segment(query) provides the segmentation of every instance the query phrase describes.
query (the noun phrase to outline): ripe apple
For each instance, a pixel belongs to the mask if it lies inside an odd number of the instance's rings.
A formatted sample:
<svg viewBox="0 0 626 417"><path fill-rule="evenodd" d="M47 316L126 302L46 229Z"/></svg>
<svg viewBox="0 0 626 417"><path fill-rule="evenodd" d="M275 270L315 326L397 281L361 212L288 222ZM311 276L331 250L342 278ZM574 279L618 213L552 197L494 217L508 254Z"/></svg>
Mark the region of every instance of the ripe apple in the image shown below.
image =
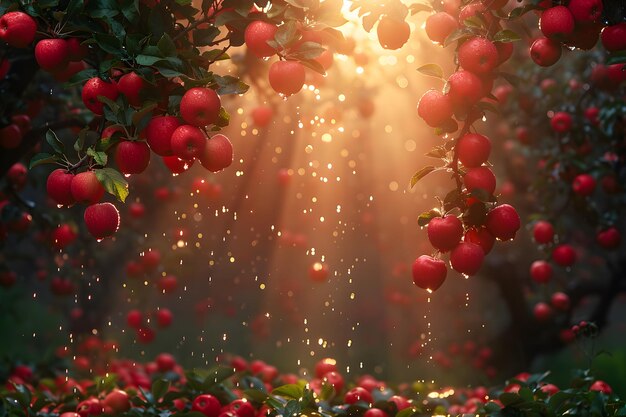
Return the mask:
<svg viewBox="0 0 626 417"><path fill-rule="evenodd" d="M25 48L32 43L35 37L37 29L37 25L35 20L27 14L19 11L5 13L0 19L0 39L15 48Z"/></svg>
<svg viewBox="0 0 626 417"><path fill-rule="evenodd" d="M486 191L490 196L494 193L496 186L496 178L490 168L482 166L469 169L463 177L464 184L468 192L472 192L480 189Z"/></svg>
<svg viewBox="0 0 626 417"><path fill-rule="evenodd" d="M272 107L268 106L258 106L252 110L251 115L253 122L253 124L259 127L266 127L272 120L273 116L273 112Z"/></svg>
<svg viewBox="0 0 626 417"><path fill-rule="evenodd" d="M276 50L266 42L273 40L278 29L274 24L262 21L252 21L246 28L244 35L245 43L248 49L256 56L260 58L269 57L275 54Z"/></svg>
<svg viewBox="0 0 626 417"><path fill-rule="evenodd" d="M601 40L602 44L607 51L621 51L626 49L626 22L621 22L617 24L604 27L601 33Z"/></svg>
<svg viewBox="0 0 626 417"><path fill-rule="evenodd" d="M454 270L463 274L471 276L477 273L481 266L484 258L484 252L480 245L469 242L461 242L453 249L450 255L450 262Z"/></svg>
<svg viewBox="0 0 626 417"><path fill-rule="evenodd" d="M0 146L6 149L14 149L18 147L21 143L23 137L23 133L17 124L13 123L1 128L0 129Z"/></svg>
<svg viewBox="0 0 626 417"><path fill-rule="evenodd" d="M577 255L574 249L570 245L566 244L561 244L554 249L552 253L552 258L554 262L561 266L567 267L571 266L575 263L577 259Z"/></svg>
<svg viewBox="0 0 626 417"><path fill-rule="evenodd" d="M551 304L554 308L562 311L566 311L569 309L570 305L570 299L568 295L562 292L555 292L551 297Z"/></svg>
<svg viewBox="0 0 626 417"><path fill-rule="evenodd" d="M610 227L601 231L597 234L596 239L597 243L602 247L606 249L615 249L619 247L621 242L621 236L619 231L614 227Z"/></svg>
<svg viewBox="0 0 626 417"><path fill-rule="evenodd" d="M517 232L521 226L520 218L515 208L507 204L502 204L489 211L487 215L485 225L489 232L497 238L503 241L514 239Z"/></svg>
<svg viewBox="0 0 626 417"><path fill-rule="evenodd" d="M585 24L595 22L602 16L603 6L602 0L571 0L567 6L575 21L580 24Z"/></svg>
<svg viewBox="0 0 626 417"><path fill-rule="evenodd" d="M553 116L550 121L551 126L554 131L558 133L565 133L571 130L572 126L572 118L570 114L566 112L556 112Z"/></svg>
<svg viewBox="0 0 626 417"><path fill-rule="evenodd" d="M474 37L465 41L460 47L458 53L459 64L462 68L475 74L489 74L499 64L499 56L498 51L494 43L483 37Z"/></svg>
<svg viewBox="0 0 626 417"><path fill-rule="evenodd" d="M173 133L171 139L171 148L174 155L182 160L189 161L193 160L201 155L206 146L207 139L205 133L200 128L190 125L180 125Z"/></svg>
<svg viewBox="0 0 626 417"><path fill-rule="evenodd" d="M103 404L105 409L109 409L112 413L122 413L130 410L131 406L129 395L124 391L118 389L114 389L104 397Z"/></svg>
<svg viewBox="0 0 626 417"><path fill-rule="evenodd" d="M22 189L26 184L28 177L28 169L23 163L17 162L10 166L6 174L6 178L11 186L18 190Z"/></svg>
<svg viewBox="0 0 626 417"><path fill-rule="evenodd" d="M305 70L303 65L296 61L277 61L270 66L269 73L269 82L271 86L276 92L285 96L289 96L299 92L303 87L305 80Z"/></svg>
<svg viewBox="0 0 626 417"><path fill-rule="evenodd" d="M150 149L146 142L123 140L116 146L115 153L115 161L120 171L125 175L138 174L144 171L148 167L150 160Z"/></svg>
<svg viewBox="0 0 626 417"><path fill-rule="evenodd" d="M160 308L156 313L156 320L159 327L162 328L169 327L171 324L173 320L173 315L171 311L169 309L165 308Z"/></svg>
<svg viewBox="0 0 626 417"><path fill-rule="evenodd" d="M146 86L145 81L137 73L133 72L129 72L120 77L117 84L117 88L118 92L124 95L130 105L136 107L140 107L142 103L141 97L140 96L142 91Z"/></svg>
<svg viewBox="0 0 626 417"><path fill-rule="evenodd" d="M575 27L574 17L568 8L564 6L554 6L543 11L540 17L539 26L543 34L548 38L560 41L566 40L573 32Z"/></svg>
<svg viewBox="0 0 626 417"><path fill-rule="evenodd" d="M221 406L220 402L217 398L210 394L202 394L193 399L192 405L192 411L199 412L203 414L207 417L216 417L220 414Z"/></svg>
<svg viewBox="0 0 626 417"><path fill-rule="evenodd" d="M453 16L445 12L438 12L428 17L425 23L425 30L428 37L434 42L443 44L446 38L453 32L458 29L458 22Z"/></svg>
<svg viewBox="0 0 626 417"><path fill-rule="evenodd" d="M540 244L548 244L553 242L554 236L554 229L551 223L547 221L537 221L533 227L533 236L535 241Z"/></svg>
<svg viewBox="0 0 626 417"><path fill-rule="evenodd" d="M542 302L538 302L534 307L533 310L533 314L536 320L539 321L543 322L548 320L552 315L552 310L550 306L546 303Z"/></svg>
<svg viewBox="0 0 626 417"><path fill-rule="evenodd" d="M103 197L105 190L104 188L98 179L94 171L85 171L74 176L70 186L72 195L75 201L83 203L96 203Z"/></svg>
<svg viewBox="0 0 626 417"><path fill-rule="evenodd" d="M180 105L180 110L181 116L186 123L198 127L204 127L208 125L213 124L218 120L221 106L220 98L214 90L207 88L194 87L186 91L181 100Z"/></svg>
<svg viewBox="0 0 626 417"><path fill-rule="evenodd" d="M216 134L206 141L204 148L199 156L200 161L203 167L212 172L218 172L230 166L233 161L233 149L232 144L228 138L221 134Z"/></svg>
<svg viewBox="0 0 626 417"><path fill-rule="evenodd" d="M562 54L562 49L561 44L556 41L546 38L539 38L533 42L530 48L530 55L533 61L538 65L545 67L554 65L560 58Z"/></svg>
<svg viewBox="0 0 626 417"><path fill-rule="evenodd" d="M165 156L161 158L163 162L173 175L177 175L182 173L186 171L194 164L195 160L187 161L181 159L176 156Z"/></svg>
<svg viewBox="0 0 626 417"><path fill-rule="evenodd" d="M116 84L112 82L107 82L98 77L94 77L87 81L83 87L82 92L82 98L83 102L87 108L97 115L102 115L103 113L104 103L99 100L97 96L102 96L114 101L119 93Z"/></svg>
<svg viewBox="0 0 626 417"><path fill-rule="evenodd" d="M552 266L547 262L542 260L537 260L532 263L530 269L530 274L533 281L540 284L544 284L550 281L552 276L553 272Z"/></svg>
<svg viewBox="0 0 626 417"><path fill-rule="evenodd" d="M87 229L93 237L100 240L113 235L118 230L120 222L120 218L118 210L113 204L107 202L105 203L99 203L88 206L85 210L84 219Z"/></svg>
<svg viewBox="0 0 626 417"><path fill-rule="evenodd" d="M427 230L427 235L432 246L442 252L446 252L452 250L460 241L463 235L463 226L460 220L455 215L449 215L442 217L435 217L428 223Z"/></svg>
<svg viewBox="0 0 626 417"><path fill-rule="evenodd" d="M440 127L450 120L453 114L452 103L449 96L444 94L437 90L431 89L426 92L420 99L417 106L418 114L430 127Z"/></svg>
<svg viewBox="0 0 626 417"><path fill-rule="evenodd" d="M593 176L586 174L580 174L574 178L574 180L572 183L572 188L575 193L581 196L585 197L591 195L594 191L596 186L596 182Z"/></svg>
<svg viewBox="0 0 626 417"><path fill-rule="evenodd" d="M51 238L53 246L57 249L62 249L74 242L78 235L74 230L69 224L62 224L55 228L52 232Z"/></svg>
<svg viewBox="0 0 626 417"><path fill-rule="evenodd" d="M482 80L478 76L471 72L463 70L459 70L454 73L448 78L449 90L448 94L454 109L459 112L465 112L482 98L485 92Z"/></svg>
<svg viewBox="0 0 626 417"><path fill-rule="evenodd" d="M144 132L148 144L153 152L161 156L172 156L171 139L173 133L180 125L178 118L174 116L156 116L151 119Z"/></svg>
<svg viewBox="0 0 626 417"><path fill-rule="evenodd" d="M488 160L491 150L491 141L485 136L475 133L467 133L458 140L456 151L458 152L459 160L465 167L470 168L479 167Z"/></svg>
<svg viewBox="0 0 626 417"><path fill-rule="evenodd" d="M483 249L485 255L489 253L493 247L496 237L485 227L481 227L477 229L475 228L470 229L465 233L464 240L465 241L477 244Z"/></svg>
<svg viewBox="0 0 626 417"><path fill-rule="evenodd" d="M155 361L157 365L159 372L164 373L173 370L177 363L173 355L166 353L161 353L156 357Z"/></svg>
<svg viewBox="0 0 626 417"><path fill-rule="evenodd" d="M132 310L127 313L126 320L129 327L135 328L139 328L143 323L143 314L138 310Z"/></svg>
<svg viewBox="0 0 626 417"><path fill-rule="evenodd" d="M318 361L315 365L315 374L316 378L323 378L324 375L330 372L335 372L338 370L337 365L337 361L332 358L325 358Z"/></svg>
<svg viewBox="0 0 626 417"><path fill-rule="evenodd" d="M377 32L379 42L384 49L396 50L402 47L408 40L410 36L410 27L407 22L388 15L383 15L378 23Z"/></svg>
<svg viewBox="0 0 626 417"><path fill-rule="evenodd" d="M413 262L412 270L413 282L420 288L432 291L437 290L443 283L447 275L447 268L444 261L427 255L421 255Z"/></svg>
<svg viewBox="0 0 626 417"><path fill-rule="evenodd" d="M75 201L71 191L71 185L74 175L64 169L60 168L53 171L48 177L46 187L48 196L57 204L63 206L71 206Z"/></svg>
<svg viewBox="0 0 626 417"><path fill-rule="evenodd" d="M41 68L47 71L53 71L61 69L67 66L69 62L69 57L70 51L67 43L65 40L57 38L52 38L50 39L43 39L38 42L35 47L35 57L38 64Z"/></svg>
<svg viewBox="0 0 626 417"><path fill-rule="evenodd" d="M373 398L369 391L359 386L358 386L351 389L345 394L344 399L345 404L354 404L362 401L369 404L373 403Z"/></svg>

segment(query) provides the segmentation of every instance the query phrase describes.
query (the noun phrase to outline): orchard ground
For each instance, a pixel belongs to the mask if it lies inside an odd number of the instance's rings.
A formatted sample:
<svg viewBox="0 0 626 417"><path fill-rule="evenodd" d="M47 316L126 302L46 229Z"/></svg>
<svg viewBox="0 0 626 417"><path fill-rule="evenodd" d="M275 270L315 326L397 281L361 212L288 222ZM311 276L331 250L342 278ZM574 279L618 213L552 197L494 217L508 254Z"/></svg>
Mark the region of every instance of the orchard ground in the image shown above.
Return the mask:
<svg viewBox="0 0 626 417"><path fill-rule="evenodd" d="M0 415L86 417L103 413L251 417L264 414L380 417L475 413L487 415L626 415L622 397L626 379L624 343L626 272L622 236L626 228L626 141L625 5L611 0L525 1L488 0L311 2L274 0L174 1L55 0L0 3L0 135L2 184L0 230L0 378L4 384Z"/></svg>

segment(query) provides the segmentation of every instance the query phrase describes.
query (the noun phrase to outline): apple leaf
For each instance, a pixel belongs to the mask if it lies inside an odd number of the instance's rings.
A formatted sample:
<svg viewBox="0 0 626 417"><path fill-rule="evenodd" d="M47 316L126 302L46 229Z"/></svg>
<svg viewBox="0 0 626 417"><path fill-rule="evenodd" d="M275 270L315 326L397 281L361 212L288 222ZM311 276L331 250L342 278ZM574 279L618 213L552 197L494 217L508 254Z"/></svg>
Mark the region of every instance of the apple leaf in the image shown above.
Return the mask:
<svg viewBox="0 0 626 417"><path fill-rule="evenodd" d="M418 225L422 227L426 226L433 218L437 217L441 217L441 212L437 209L431 209L431 210L421 213L418 217Z"/></svg>
<svg viewBox="0 0 626 417"><path fill-rule="evenodd" d="M515 32L511 30L506 29L498 32L494 35L493 40L495 42L504 42L504 43L517 41L521 40L521 37Z"/></svg>
<svg viewBox="0 0 626 417"><path fill-rule="evenodd" d="M410 182L410 188L413 188L417 183L418 182L427 175L436 170L437 168L433 166L425 166L414 174L411 179Z"/></svg>
<svg viewBox="0 0 626 417"><path fill-rule="evenodd" d="M417 71L425 75L430 76L441 79L443 79L443 72L442 68L438 65L433 63L429 63L421 66L417 69Z"/></svg>
<svg viewBox="0 0 626 417"><path fill-rule="evenodd" d="M444 41L443 46L445 47L456 41L469 37L474 36L472 31L467 28L462 28L456 30L449 35L448 36Z"/></svg>
<svg viewBox="0 0 626 417"><path fill-rule="evenodd" d="M54 131L50 130L48 130L46 134L46 140L49 145L50 145L56 154L63 154L64 152L64 145L55 133Z"/></svg>
<svg viewBox="0 0 626 417"><path fill-rule="evenodd" d="M92 157L96 163L96 164L105 167L108 161L108 157L106 153L101 151L97 151L92 148L88 148L87 151L87 155Z"/></svg>
<svg viewBox="0 0 626 417"><path fill-rule="evenodd" d="M303 387L297 384L286 384L288 385L283 385L276 388L272 390L271 394L293 399L298 399L302 397L304 392Z"/></svg>
<svg viewBox="0 0 626 417"><path fill-rule="evenodd" d="M96 176L107 192L116 197L119 201L124 202L129 193L128 188L128 183L120 172L112 168L103 168L94 170Z"/></svg>
<svg viewBox="0 0 626 417"><path fill-rule="evenodd" d="M29 169L33 168L40 165L54 163L58 162L62 159L57 155L53 155L48 153L39 153L32 157L29 165Z"/></svg>

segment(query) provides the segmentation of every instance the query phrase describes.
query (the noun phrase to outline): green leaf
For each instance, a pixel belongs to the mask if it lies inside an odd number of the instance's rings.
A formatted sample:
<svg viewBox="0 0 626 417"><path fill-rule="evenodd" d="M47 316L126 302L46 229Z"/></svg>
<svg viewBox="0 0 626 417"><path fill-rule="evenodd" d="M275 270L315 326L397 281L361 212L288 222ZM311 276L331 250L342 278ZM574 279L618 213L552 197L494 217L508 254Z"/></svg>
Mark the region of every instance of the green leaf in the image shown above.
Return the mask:
<svg viewBox="0 0 626 417"><path fill-rule="evenodd" d="M606 62L607 65L626 63L626 51L620 51L616 52L612 52L610 56L608 58Z"/></svg>
<svg viewBox="0 0 626 417"><path fill-rule="evenodd" d="M151 66L160 61L166 60L164 58L164 57L155 56L140 54L135 59L135 60L138 65L147 66Z"/></svg>
<svg viewBox="0 0 626 417"><path fill-rule="evenodd" d="M155 402L157 402L168 392L170 385L170 381L163 379L156 379L152 384L151 388L151 392Z"/></svg>
<svg viewBox="0 0 626 417"><path fill-rule="evenodd" d="M433 166L425 166L414 174L411 179L410 182L410 188L413 188L417 183L418 182L427 175L436 170L437 168Z"/></svg>
<svg viewBox="0 0 626 417"><path fill-rule="evenodd" d="M301 408L299 402L295 399L293 400L289 400L284 409L284 413L282 413L284 417L298 417L300 414Z"/></svg>
<svg viewBox="0 0 626 417"><path fill-rule="evenodd" d="M219 29L213 26L206 29L197 29L193 31L193 40L195 46L206 46L211 44L220 33Z"/></svg>
<svg viewBox="0 0 626 417"><path fill-rule="evenodd" d="M64 145L55 133L54 131L50 130L48 130L46 134L46 140L47 142L52 148L56 154L63 155L65 150Z"/></svg>
<svg viewBox="0 0 626 417"><path fill-rule="evenodd" d="M424 155L426 156L441 159L446 157L448 153L448 151L445 146L441 145L432 148L429 152Z"/></svg>
<svg viewBox="0 0 626 417"><path fill-rule="evenodd" d="M438 65L433 63L429 63L421 66L417 69L417 71L423 74L441 79L443 79L443 72L442 68Z"/></svg>
<svg viewBox="0 0 626 417"><path fill-rule="evenodd" d="M276 388L272 390L271 394L281 396L287 398L298 399L302 397L304 393L304 389L301 385L297 384L286 384L288 385L283 385Z"/></svg>
<svg viewBox="0 0 626 417"><path fill-rule="evenodd" d="M224 107L221 107L220 110L217 121L214 124L215 127L211 130L215 131L219 130L223 127L225 127L229 125L230 119L230 114L226 111Z"/></svg>
<svg viewBox="0 0 626 417"><path fill-rule="evenodd" d="M90 131L89 127L86 127L80 131L78 137L73 146L73 148L76 152L80 152L83 150L85 143L87 135Z"/></svg>
<svg viewBox="0 0 626 417"><path fill-rule="evenodd" d="M515 8L509 13L508 18L510 20L518 18L523 15L533 10L539 9L540 8L536 5L532 4L527 4L522 7L519 7Z"/></svg>
<svg viewBox="0 0 626 417"><path fill-rule="evenodd" d="M496 114L500 114L500 111L497 106L496 106L492 103L484 101L480 101L482 102L477 103L477 107L482 110L485 111L489 111Z"/></svg>
<svg viewBox="0 0 626 417"><path fill-rule="evenodd" d="M313 59L302 59L304 60L300 60L300 63L306 67L307 67L322 75L326 75L326 72L322 65L317 61Z"/></svg>
<svg viewBox="0 0 626 417"><path fill-rule="evenodd" d="M445 47L456 41L473 36L474 36L473 32L466 28L462 28L456 30L449 35L448 36L445 40L443 44L444 48Z"/></svg>
<svg viewBox="0 0 626 417"><path fill-rule="evenodd" d="M102 168L94 171L98 179L104 187L107 192L115 196L119 201L124 202L129 193L128 188L128 183L120 172L112 168Z"/></svg>
<svg viewBox="0 0 626 417"><path fill-rule="evenodd" d="M475 15L467 18L463 21L463 24L467 27L472 28L483 29L485 26L484 21L485 20L480 17Z"/></svg>
<svg viewBox="0 0 626 417"><path fill-rule="evenodd" d="M322 45L315 42L305 42L300 45L296 51L290 53L289 56L291 58L301 60L307 60L314 59L320 56L326 49Z"/></svg>
<svg viewBox="0 0 626 417"><path fill-rule="evenodd" d="M512 42L521 40L521 37L515 32L511 30L506 29L498 32L494 35L493 40L495 42Z"/></svg>
<svg viewBox="0 0 626 417"><path fill-rule="evenodd" d="M93 35L97 43L97 46L105 52L115 55L125 55L126 52L123 50L122 45L119 39L113 35L98 33Z"/></svg>
<svg viewBox="0 0 626 417"><path fill-rule="evenodd" d="M152 117L152 111L157 107L157 103L152 103L135 112L132 116L132 123L139 131L143 130L149 121Z"/></svg>
<svg viewBox="0 0 626 417"><path fill-rule="evenodd" d="M173 41L168 34L163 34L159 41L158 40L157 46L164 57L173 57L177 56L177 51L176 46Z"/></svg>
<svg viewBox="0 0 626 417"><path fill-rule="evenodd" d="M47 153L38 153L31 158L29 165L29 170L37 166L45 164L49 164L59 162L62 160L58 155L54 155Z"/></svg>
<svg viewBox="0 0 626 417"><path fill-rule="evenodd" d="M418 414L418 409L415 407L408 407L398 412L395 416L396 417L411 417Z"/></svg>
<svg viewBox="0 0 626 417"><path fill-rule="evenodd" d="M261 404L268 398L267 394L256 389L248 389L243 391L244 397L248 399L253 402L255 402Z"/></svg>
<svg viewBox="0 0 626 417"><path fill-rule="evenodd" d="M93 158L97 165L103 166L103 167L107 165L108 159L108 157L106 153L101 151L97 151L90 147L90 148L87 149L87 155L91 156Z"/></svg>
<svg viewBox="0 0 626 417"><path fill-rule="evenodd" d="M437 217L441 217L441 212L437 209L431 209L431 210L421 213L418 217L418 225L422 227L426 226L432 219Z"/></svg>
<svg viewBox="0 0 626 417"><path fill-rule="evenodd" d="M525 402L524 401L518 394L510 392L506 392L501 394L500 394L499 398L503 405L508 406L510 406L518 404Z"/></svg>
<svg viewBox="0 0 626 417"><path fill-rule="evenodd" d="M298 40L301 36L298 30L297 25L295 20L291 20L284 24L279 27L275 34L274 38L276 42L280 45L281 49L289 46Z"/></svg>
<svg viewBox="0 0 626 417"><path fill-rule="evenodd" d="M219 76L215 75L215 81L218 85L217 93L221 95L232 94L242 94L249 90L249 86L237 78L229 75L225 76Z"/></svg>

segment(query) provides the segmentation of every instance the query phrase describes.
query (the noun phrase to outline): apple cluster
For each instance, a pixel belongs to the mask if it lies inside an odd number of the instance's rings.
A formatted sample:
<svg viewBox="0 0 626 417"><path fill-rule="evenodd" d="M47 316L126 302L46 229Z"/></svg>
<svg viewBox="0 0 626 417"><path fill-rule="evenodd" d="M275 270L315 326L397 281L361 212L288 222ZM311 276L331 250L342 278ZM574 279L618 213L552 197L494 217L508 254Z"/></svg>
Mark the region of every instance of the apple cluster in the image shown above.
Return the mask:
<svg viewBox="0 0 626 417"><path fill-rule="evenodd" d="M599 38L605 50L610 53L619 54L626 50L626 23L622 22L610 25L605 24L603 17L604 6L602 0L570 0L561 4L555 4L550 0L544 0L537 5L539 16L539 27L544 37L536 39L530 47L530 56L536 64L545 67L553 65L560 60L563 47L587 50L594 48ZM626 80L626 73L623 69L624 63L615 63L608 66L608 71L611 78L618 82Z"/></svg>
<svg viewBox="0 0 626 417"><path fill-rule="evenodd" d="M459 69L447 78L443 91L432 89L423 95L417 106L418 114L428 125L435 128L441 133L453 133L459 129L457 121L464 124L456 138L433 150L429 155L441 158L446 166L424 170L417 173L412 184L428 173L437 170L445 170L452 173L457 187L447 195L440 209L434 209L420 216L420 225L427 225L428 239L437 252L436 256L423 255L417 258L413 265L413 280L418 287L434 291L442 285L447 275L447 267L439 255L450 251L450 264L454 270L468 276L476 274L482 265L485 255L490 252L496 240L506 241L513 239L520 226L520 219L515 209L507 204L497 205L495 196L496 178L488 164L491 147L491 139L478 133L471 133L470 128L488 106L487 102L492 90L498 67L512 57L514 34L503 28L496 13L507 1L477 1L461 6L460 2L444 1L442 9L427 18L425 28L430 40L445 46L456 42L456 57ZM420 70L434 76L442 71L435 64L428 64Z"/></svg>
<svg viewBox="0 0 626 417"><path fill-rule="evenodd" d="M86 204L84 218L87 229L98 240L114 235L119 226L120 218L117 208L111 203L101 201L106 191L112 192L105 177L120 178L107 167L107 155L111 154L119 171L124 175L141 174L148 166L152 152L162 157L166 166L176 173L184 172L197 159L208 171L217 172L229 166L234 158L232 144L226 136L218 133L208 138L207 129L220 123L221 101L215 90L205 87L186 88L175 113L168 104L171 92L183 84L159 75L156 71L149 75L129 68L116 67L109 73L90 78L82 86L81 95L84 105L97 118L103 119L99 132L100 141L75 164L69 163L66 155L55 155L52 159L62 167L55 170L48 176L47 189L49 196L57 205L67 207L77 203ZM0 17L0 39L13 48L27 48L34 43L34 58L41 69L52 74L57 81L64 82L90 68L86 61L91 52L88 43L70 35L58 35L42 38L37 34L38 24L32 16L21 11L10 11ZM0 129L0 143L4 148L11 149L18 147L24 134L30 129L30 118L25 114L15 114L8 125ZM120 110L120 103L124 110L132 109L142 117L146 113L152 117L146 123L127 125L114 117ZM73 233L66 233L67 228L61 225L53 233L56 247L64 247L76 238ZM161 102L151 105L153 97L145 91L152 88L146 78L156 79L161 87ZM2 72L8 72L8 61L3 61ZM53 133L49 132L53 140L59 141Z"/></svg>

